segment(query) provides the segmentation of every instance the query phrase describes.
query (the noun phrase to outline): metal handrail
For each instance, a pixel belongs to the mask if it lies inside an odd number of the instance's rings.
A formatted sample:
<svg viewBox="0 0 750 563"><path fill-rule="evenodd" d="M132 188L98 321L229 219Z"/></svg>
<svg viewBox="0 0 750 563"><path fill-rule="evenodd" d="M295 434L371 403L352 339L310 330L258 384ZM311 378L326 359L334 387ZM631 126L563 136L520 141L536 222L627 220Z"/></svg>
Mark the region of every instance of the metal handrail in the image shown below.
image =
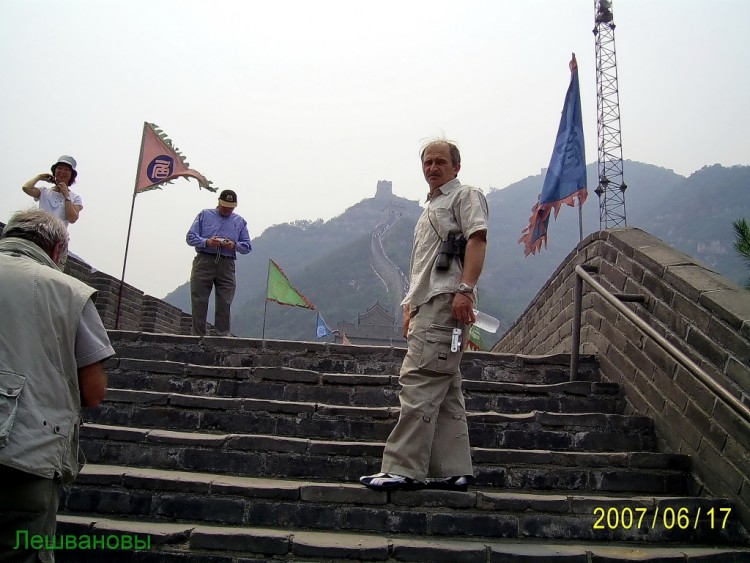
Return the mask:
<svg viewBox="0 0 750 563"><path fill-rule="evenodd" d="M616 296L601 285L585 270L588 268L577 265L575 269L576 279L574 299L575 303L575 311L573 321L573 341L571 361L571 381L576 376L578 368L580 351L580 335L582 308L583 280L584 280L609 303L642 331L656 342L666 352L692 374L713 391L731 408L747 421L750 422L750 409L711 377L690 359L623 304Z"/></svg>

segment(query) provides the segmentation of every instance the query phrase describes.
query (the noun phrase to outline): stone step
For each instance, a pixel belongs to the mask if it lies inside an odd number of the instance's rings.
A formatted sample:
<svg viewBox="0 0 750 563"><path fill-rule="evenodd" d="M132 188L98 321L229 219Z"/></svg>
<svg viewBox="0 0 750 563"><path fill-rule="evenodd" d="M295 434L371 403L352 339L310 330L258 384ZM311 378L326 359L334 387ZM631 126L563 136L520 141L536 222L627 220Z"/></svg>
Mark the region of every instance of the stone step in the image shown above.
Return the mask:
<svg viewBox="0 0 750 563"><path fill-rule="evenodd" d="M398 377L394 375L331 374L284 367L233 368L189 365L170 362L157 362L146 360L121 359L111 361L107 368L111 388L205 396L234 397L326 403L356 406L398 406ZM502 412L527 412L531 410L543 410L557 412L583 411L622 412L624 404L617 384L583 381L536 384L466 380L463 384L467 407L477 410L496 410Z"/></svg>
<svg viewBox="0 0 750 563"><path fill-rule="evenodd" d="M205 338L124 331L108 331L118 356L112 362L135 359L159 362L163 361L190 366L214 366L239 368L282 367L325 373L380 375L397 375L406 349L377 346L345 346L341 344L214 337ZM467 351L463 356L461 368L464 379L469 380L548 384L569 381L570 354L530 356ZM582 354L576 380L600 381L600 374L596 357Z"/></svg>
<svg viewBox="0 0 750 563"><path fill-rule="evenodd" d="M477 484L468 493L425 491L382 493L361 487L356 478L379 470L385 439L398 417L398 373L406 350L400 348L211 337L205 338L113 331L110 335L118 355L107 362L112 391L101 411L86 411L81 443L90 463L77 482L67 488L62 499L63 524L84 531L112 529L115 534L134 528L155 536L155 548L135 553L109 551L91 559L173 562L246 563L268 559L298 561L368 560L485 561L711 561L750 560L748 536L735 520L724 524L722 509L733 509L725 499L699 498L705 489L691 477L689 456L658 453L652 420L628 415L617 385L602 383L597 358L584 355L577 374L570 378L570 355L523 356L467 352L461 364ZM635 526L624 524L632 514Z"/></svg>
<svg viewBox="0 0 750 563"><path fill-rule="evenodd" d="M212 394L118 388L111 381L104 403L118 409L128 409L130 405L154 406L158 405L167 406L173 403L183 404L193 399L195 408L215 409L220 408L257 411L262 410L264 405L274 409L274 404L325 405L359 408L399 408L397 390L378 388L366 397L372 399L379 395L386 401L362 400L362 387L355 382L343 388L339 387L302 384L274 384L265 386L261 383L248 384L248 393L235 396ZM622 400L616 385L584 382L572 382L550 385L525 385L501 383L468 382L464 393L468 410L514 414L542 411L559 413L594 412L609 414L622 414ZM361 376L345 376L349 378L357 378Z"/></svg>
<svg viewBox="0 0 750 563"><path fill-rule="evenodd" d="M186 471L214 472L258 477L293 478L355 482L359 476L379 472L384 442L332 441L268 435L191 433L165 430L85 424L81 431L81 445L90 463L134 466ZM638 491L655 494L684 494L688 489L689 458L680 455L642 452L616 453L575 451L521 450L473 447L477 483L510 488L523 488L598 491Z"/></svg>
<svg viewBox="0 0 750 563"><path fill-rule="evenodd" d="M398 407L357 407L271 400L239 399L145 392L113 391L103 407L86 411L84 421L101 424L192 431L267 434L278 436L341 440L386 440L399 416ZM632 451L656 449L652 420L646 417L599 413L552 413L535 411L527 413L511 414L492 412L466 412L472 445L480 447L539 448L560 450L570 448L585 450L614 451L620 449Z"/></svg>
<svg viewBox="0 0 750 563"><path fill-rule="evenodd" d="M532 561L559 563L624 563L634 561L670 561L685 563L746 563L750 561L750 548L723 546L718 547L670 546L642 542L637 545L594 542L557 542L526 539L522 541L489 539L419 538L394 534L368 534L333 531L320 532L266 527L204 525L192 522L172 523L128 520L102 516L82 516L59 514L58 519L58 535L77 537L102 536L104 541L118 542L125 537L149 542L149 549L137 552L124 550L58 551L55 556L58 563L121 563L135 561L139 563L245 563L265 561L378 561L480 563L528 563Z"/></svg>
<svg viewBox="0 0 750 563"><path fill-rule="evenodd" d="M599 540L728 544L748 541L728 500L673 496L631 496L627 498L600 495L532 494L479 487L467 492L429 490L384 492L371 490L354 483L310 482L282 479L257 479L214 474L177 472L116 466L89 465L61 497L60 511L70 514L115 514L119 517L146 518L171 522L188 521L236 526L266 526L274 528L317 530L332 529L351 532L409 534L440 537L529 538L592 541Z"/></svg>
<svg viewBox="0 0 750 563"><path fill-rule="evenodd" d="M529 450L473 448L472 453L477 483L513 490L558 491L603 491L621 494L646 492L657 494L682 494L695 487L689 478L690 462L689 456L674 454L635 452L604 453L600 452L562 452L546 450Z"/></svg>
<svg viewBox="0 0 750 563"><path fill-rule="evenodd" d="M574 449L580 451L655 451L656 447L653 420L648 417L598 413L551 413L537 411L529 413L513 414L467 412L471 443L478 447L493 447L500 448L565 450Z"/></svg>

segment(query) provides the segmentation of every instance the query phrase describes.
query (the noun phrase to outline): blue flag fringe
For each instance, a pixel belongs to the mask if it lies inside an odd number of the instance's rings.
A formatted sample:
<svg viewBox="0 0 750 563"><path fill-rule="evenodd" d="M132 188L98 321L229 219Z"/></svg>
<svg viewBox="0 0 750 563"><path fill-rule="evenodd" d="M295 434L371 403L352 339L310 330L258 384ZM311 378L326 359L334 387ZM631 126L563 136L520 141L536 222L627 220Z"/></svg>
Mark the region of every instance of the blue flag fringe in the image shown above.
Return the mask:
<svg viewBox="0 0 750 563"><path fill-rule="evenodd" d="M585 146L584 139L577 63L574 56L570 63L571 79L566 95L554 148L541 193L529 219L529 225L522 231L522 235L518 242L525 244L524 255L534 254L541 249L543 243L546 249L549 218L553 208L556 219L562 204L574 206L577 199L581 207L587 198L586 179Z"/></svg>

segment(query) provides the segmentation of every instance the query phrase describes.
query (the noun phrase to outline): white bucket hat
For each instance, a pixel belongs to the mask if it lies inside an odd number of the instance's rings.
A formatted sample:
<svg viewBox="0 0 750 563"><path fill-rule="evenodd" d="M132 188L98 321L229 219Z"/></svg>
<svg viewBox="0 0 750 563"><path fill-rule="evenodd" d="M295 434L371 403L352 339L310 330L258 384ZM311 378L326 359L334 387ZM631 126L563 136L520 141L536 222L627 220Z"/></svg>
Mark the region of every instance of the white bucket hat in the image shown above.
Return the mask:
<svg viewBox="0 0 750 563"><path fill-rule="evenodd" d="M66 155L61 155L57 160L51 167L53 175L58 164L65 164L69 165L72 169L71 184L75 181L77 174L76 168L77 164L76 160L72 156Z"/></svg>

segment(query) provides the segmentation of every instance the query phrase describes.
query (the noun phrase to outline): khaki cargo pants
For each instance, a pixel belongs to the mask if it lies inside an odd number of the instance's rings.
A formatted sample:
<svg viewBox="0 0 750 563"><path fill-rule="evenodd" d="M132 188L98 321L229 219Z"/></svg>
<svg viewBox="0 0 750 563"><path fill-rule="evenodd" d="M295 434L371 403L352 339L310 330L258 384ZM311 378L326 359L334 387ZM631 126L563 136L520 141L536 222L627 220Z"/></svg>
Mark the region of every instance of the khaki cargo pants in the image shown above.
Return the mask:
<svg viewBox="0 0 750 563"><path fill-rule="evenodd" d="M452 319L451 306L454 294L441 294L420 306L410 321L407 339L408 348L400 373L401 390L399 396L401 407L400 417L386 443L381 471L401 475L422 481L429 477L446 477L473 474L468 431L459 365L468 337L467 327ZM462 329L462 346L458 352L450 352L452 331L456 326Z"/></svg>

